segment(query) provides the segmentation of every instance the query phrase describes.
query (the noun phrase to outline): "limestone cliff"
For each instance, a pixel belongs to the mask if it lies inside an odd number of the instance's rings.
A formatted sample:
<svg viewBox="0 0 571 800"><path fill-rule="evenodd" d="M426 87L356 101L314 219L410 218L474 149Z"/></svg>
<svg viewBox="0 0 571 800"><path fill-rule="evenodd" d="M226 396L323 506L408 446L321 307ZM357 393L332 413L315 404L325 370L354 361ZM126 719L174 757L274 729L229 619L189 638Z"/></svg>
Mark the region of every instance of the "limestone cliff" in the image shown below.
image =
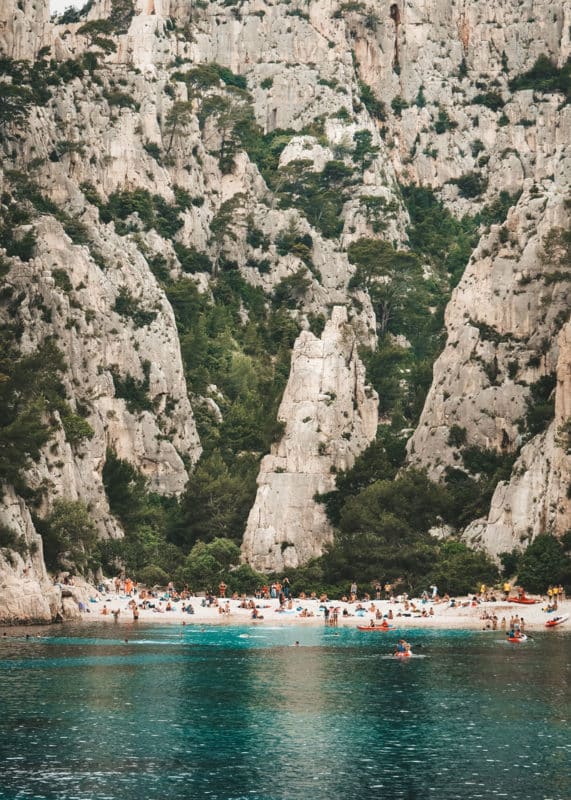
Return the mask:
<svg viewBox="0 0 571 800"><path fill-rule="evenodd" d="M501 482L495 491L487 519L478 521L469 526L465 533L467 540L476 546L485 548L493 554L523 549L536 535L547 532L560 536L568 531L571 517L571 501L568 488L571 484L571 443L569 432L571 389L571 327L568 323L562 330L558 338L557 380L555 396L555 418L546 431L524 446L514 466L512 479L508 482Z"/></svg>
<svg viewBox="0 0 571 800"><path fill-rule="evenodd" d="M191 407L213 409L216 424L223 424L228 397L191 391L185 376L193 355L181 350L176 288L194 286L208 298L220 275L231 273L261 292L266 310L281 303L300 334L293 350L291 373L279 414L286 434L263 461L244 543L245 558L264 569L295 565L320 552L332 534L313 495L334 487L334 470L346 468L376 433L375 396L368 397L356 345L375 347L379 329L369 294L351 285L356 271L346 251L357 240L370 236L406 248L408 218L398 181L431 186L457 216L478 213L501 201L512 207L504 222L480 225L480 239L446 312L447 340L417 429L409 444L409 461L443 480L449 467L463 467L462 447L476 446L513 454L526 441L509 486L499 486L487 522L478 522L477 537L494 553L546 526L558 533L569 527L565 453L558 430L566 424L565 343L569 309L568 266L555 239L567 226L571 116L559 90L537 89L519 80L544 55L557 70L569 59L571 8L567 2L554 6L545 0L477 4L454 0L366 3L187 2L183 0L96 0L86 11L50 21L47 0L7 0L0 10L0 50L7 59L1 79L8 103L14 95L25 109L1 117L3 242L2 322L19 332L19 350L25 355L53 336L64 356L65 403L88 423L94 435L71 442L56 414L54 436L27 473L29 488L43 492L33 512L45 517L58 497L84 500L104 537L122 535L103 490L102 472L108 448L138 468L156 492L179 495L202 451ZM534 440L522 424L540 379L558 376L556 420ZM31 524L26 501L6 490L5 508L21 507L18 531ZM19 242L34 238L34 251L24 256ZM327 323L322 338L312 335L317 319ZM251 313L241 302L240 324L247 325ZM513 492L509 514L501 492ZM45 585L38 565L37 586Z"/></svg>
<svg viewBox="0 0 571 800"><path fill-rule="evenodd" d="M262 462L256 499L248 520L243 546L243 558L258 570L280 570L298 566L321 554L325 545L332 542L333 532L327 521L323 506L315 500L315 495L331 491L335 485L335 472L350 469L356 457L373 439L376 433L378 397L365 382L364 369L356 350L357 340L344 308L336 306L319 340L310 332L302 333L294 346L289 380L278 413L278 419L284 423L284 435Z"/></svg>

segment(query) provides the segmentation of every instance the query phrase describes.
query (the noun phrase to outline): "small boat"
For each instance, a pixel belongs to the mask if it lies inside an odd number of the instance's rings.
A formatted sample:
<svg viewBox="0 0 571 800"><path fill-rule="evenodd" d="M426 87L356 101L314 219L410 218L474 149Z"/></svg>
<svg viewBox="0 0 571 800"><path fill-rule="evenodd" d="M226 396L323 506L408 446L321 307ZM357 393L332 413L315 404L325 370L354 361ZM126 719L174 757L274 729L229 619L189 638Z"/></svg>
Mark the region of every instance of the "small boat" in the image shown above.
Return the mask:
<svg viewBox="0 0 571 800"><path fill-rule="evenodd" d="M563 623L569 618L568 614L552 618L546 621L545 624L546 627L554 627Z"/></svg>
<svg viewBox="0 0 571 800"><path fill-rule="evenodd" d="M508 636L507 639L508 642L517 643L521 643L526 642L528 638L526 634L520 634L516 636Z"/></svg>
<svg viewBox="0 0 571 800"><path fill-rule="evenodd" d="M410 650L406 650L402 652L396 652L394 653L394 657L399 658L407 658L412 656L412 651Z"/></svg>
<svg viewBox="0 0 571 800"><path fill-rule="evenodd" d="M514 597L508 597L507 602L517 603L522 604L534 604L540 601L533 598L530 598L524 595Z"/></svg>
<svg viewBox="0 0 571 800"><path fill-rule="evenodd" d="M357 629L363 631L387 631L392 630L395 626L389 625L379 624L381 625L373 625L375 626L367 625L368 626L361 625L357 625Z"/></svg>

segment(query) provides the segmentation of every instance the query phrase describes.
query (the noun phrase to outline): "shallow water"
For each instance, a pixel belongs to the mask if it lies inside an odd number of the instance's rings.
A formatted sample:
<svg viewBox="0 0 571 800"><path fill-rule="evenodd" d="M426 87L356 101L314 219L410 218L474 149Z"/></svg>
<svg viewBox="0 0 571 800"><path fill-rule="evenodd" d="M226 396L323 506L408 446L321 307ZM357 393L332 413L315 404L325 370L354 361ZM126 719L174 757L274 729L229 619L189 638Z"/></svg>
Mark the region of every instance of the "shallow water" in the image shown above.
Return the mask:
<svg viewBox="0 0 571 800"><path fill-rule="evenodd" d="M35 630L32 639L19 630L0 640L0 797L73 800L191 800L349 800L438 798L442 800L509 797L513 800L571 800L571 634L558 630L538 633L525 645L509 645L499 632L407 631L418 658L402 660L388 658L399 632L365 633L346 628L246 626L242 627L80 625Z"/></svg>

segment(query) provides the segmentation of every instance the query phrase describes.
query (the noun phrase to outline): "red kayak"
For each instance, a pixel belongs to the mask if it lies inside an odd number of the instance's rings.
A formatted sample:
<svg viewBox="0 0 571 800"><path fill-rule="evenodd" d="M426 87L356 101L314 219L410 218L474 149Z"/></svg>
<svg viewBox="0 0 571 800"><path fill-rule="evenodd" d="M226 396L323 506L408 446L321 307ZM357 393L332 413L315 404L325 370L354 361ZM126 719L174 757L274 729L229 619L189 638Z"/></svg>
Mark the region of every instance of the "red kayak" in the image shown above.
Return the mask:
<svg viewBox="0 0 571 800"><path fill-rule="evenodd" d="M546 621L545 626L548 627L554 627L563 623L569 618L569 615L558 616L553 618Z"/></svg>
<svg viewBox="0 0 571 800"><path fill-rule="evenodd" d="M509 602L523 604L534 604L539 601L535 599L524 596L519 597L508 597L507 600Z"/></svg>
<svg viewBox="0 0 571 800"><path fill-rule="evenodd" d="M522 643L526 641L528 637L524 634L520 634L520 635L506 638L508 642L517 643Z"/></svg>
<svg viewBox="0 0 571 800"><path fill-rule="evenodd" d="M371 625L366 626L360 625L357 626L357 629L363 631L388 631L394 628L392 625L384 625L380 625L370 626Z"/></svg>

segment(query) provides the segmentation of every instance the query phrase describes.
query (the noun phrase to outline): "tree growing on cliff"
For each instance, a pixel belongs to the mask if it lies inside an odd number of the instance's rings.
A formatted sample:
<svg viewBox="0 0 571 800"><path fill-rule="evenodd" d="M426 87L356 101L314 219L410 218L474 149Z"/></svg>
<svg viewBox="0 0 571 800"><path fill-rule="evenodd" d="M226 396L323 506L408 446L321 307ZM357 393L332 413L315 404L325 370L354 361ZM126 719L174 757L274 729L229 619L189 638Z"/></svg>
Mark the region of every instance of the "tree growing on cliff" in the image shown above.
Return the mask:
<svg viewBox="0 0 571 800"><path fill-rule="evenodd" d="M97 534L95 525L85 504L79 501L61 499L55 501L52 512L38 527L42 535L46 564L52 568L74 568L83 573L87 568L90 556L97 541Z"/></svg>
<svg viewBox="0 0 571 800"><path fill-rule="evenodd" d="M168 138L168 142L166 150L166 155L168 156L172 148L175 137L181 133L191 123L193 115L192 103L187 101L175 101L167 114L165 121L165 132Z"/></svg>
<svg viewBox="0 0 571 800"><path fill-rule="evenodd" d="M87 39L89 47L98 47L106 53L115 52L117 48L116 43L107 37L113 33L114 29L110 20L102 19L88 21L77 30L79 35L83 36Z"/></svg>
<svg viewBox="0 0 571 800"><path fill-rule="evenodd" d="M24 472L31 462L38 460L42 449L55 429L49 420L48 413L51 408L61 402L62 389L59 375L64 366L62 354L51 342L47 342L31 355L19 357L6 332L0 341L0 406L2 410L0 417L0 479L21 489L25 483Z"/></svg>

